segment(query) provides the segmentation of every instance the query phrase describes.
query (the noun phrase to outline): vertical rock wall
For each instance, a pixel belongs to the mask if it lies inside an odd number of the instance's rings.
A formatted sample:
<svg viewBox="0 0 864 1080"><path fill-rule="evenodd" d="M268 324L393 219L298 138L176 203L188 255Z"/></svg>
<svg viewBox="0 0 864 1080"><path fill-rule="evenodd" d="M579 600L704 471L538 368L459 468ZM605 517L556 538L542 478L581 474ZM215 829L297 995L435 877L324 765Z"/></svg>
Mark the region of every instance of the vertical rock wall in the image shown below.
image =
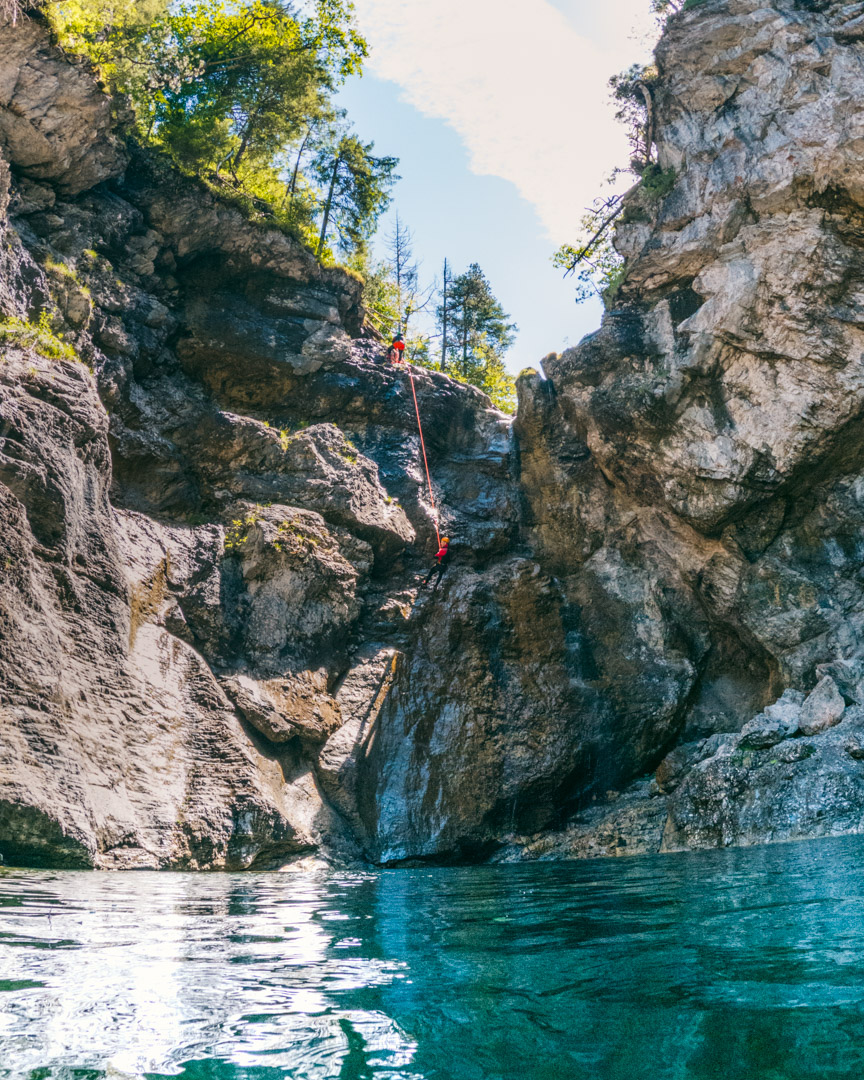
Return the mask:
<svg viewBox="0 0 864 1080"><path fill-rule="evenodd" d="M415 372L443 529L455 539L454 564L434 594L419 590L435 537L406 371L389 366L364 330L359 281L322 266L290 237L241 213L117 136L117 112L86 69L59 55L36 22L0 27L0 227L0 518L0 855L27 864L121 867L272 867L301 856L392 862L581 857L860 831L864 817L864 690L862 550L862 207L864 40L857 4L706 0L673 17L659 47L655 110L659 164L674 183L662 198L639 186L630 195L616 238L628 271L599 332L520 381L516 423L494 411L481 393L433 372Z"/></svg>

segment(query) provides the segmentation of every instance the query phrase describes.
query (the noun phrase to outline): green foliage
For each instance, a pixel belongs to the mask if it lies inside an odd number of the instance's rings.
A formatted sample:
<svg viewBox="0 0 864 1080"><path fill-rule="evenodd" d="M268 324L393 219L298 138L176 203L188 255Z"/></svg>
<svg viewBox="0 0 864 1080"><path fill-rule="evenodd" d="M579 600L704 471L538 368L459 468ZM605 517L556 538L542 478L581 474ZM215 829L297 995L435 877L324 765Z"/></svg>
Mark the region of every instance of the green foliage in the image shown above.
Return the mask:
<svg viewBox="0 0 864 1080"><path fill-rule="evenodd" d="M335 230L337 248L346 255L363 252L381 214L386 210L390 200L389 192L398 177L394 172L399 160L391 156L378 158L372 155L373 143L365 144L354 135L345 135L334 145L324 145L316 157L314 166L318 180L327 193L324 205L317 254L321 257L331 230Z"/></svg>
<svg viewBox="0 0 864 1080"><path fill-rule="evenodd" d="M503 358L513 342L517 328L494 295L479 265L475 263L465 272L452 280L437 312L439 330L444 337L442 348L447 373L459 380L476 386L489 395L495 405L504 411L512 412L515 406L515 381L506 371Z"/></svg>
<svg viewBox="0 0 864 1080"><path fill-rule="evenodd" d="M623 196L617 195L598 202L581 220L582 231L576 245L566 244L559 248L553 256L553 265L564 271L564 276L575 275L576 289L576 302L580 303L594 295L607 298L613 295L623 280L625 267L624 261L614 248L612 241L612 227L621 214L624 205Z"/></svg>
<svg viewBox="0 0 864 1080"><path fill-rule="evenodd" d="M670 193L674 186L677 174L675 168L662 169L659 164L650 164L643 170L639 191L653 201L660 200Z"/></svg>
<svg viewBox="0 0 864 1080"><path fill-rule="evenodd" d="M53 332L49 313L44 310L35 324L14 316L8 317L0 321L0 341L21 347L32 349L44 357L53 360L77 361L78 357L73 347Z"/></svg>
<svg viewBox="0 0 864 1080"><path fill-rule="evenodd" d="M635 64L623 72L611 78L609 83L616 108L615 117L625 126L631 150L630 170L639 174L651 162L653 146L652 92L658 78L656 66Z"/></svg>
<svg viewBox="0 0 864 1080"><path fill-rule="evenodd" d="M58 0L49 5L49 16L58 39L67 50L82 53L94 62L113 91L126 94L134 107L139 135L167 152L180 168L204 180L223 197L231 197L250 217L265 217L332 259L327 236L335 231L339 251L346 255L363 246L386 204L396 160L371 156L372 147L347 132L331 98L347 75L360 71L367 45L354 27L351 0L311 0L296 6L289 0Z"/></svg>
<svg viewBox="0 0 864 1080"><path fill-rule="evenodd" d="M44 264L44 268L48 273L77 282L77 275L74 269L64 262L55 260L49 257Z"/></svg>
<svg viewBox="0 0 864 1080"><path fill-rule="evenodd" d="M232 552L239 553L248 541L251 530L261 518L255 511L249 511L243 518L233 519L226 531L224 545L226 553Z"/></svg>
<svg viewBox="0 0 864 1080"><path fill-rule="evenodd" d="M651 220L650 204L661 201L672 189L677 178L674 168L664 169L654 160L654 112L653 95L659 75L655 66L634 65L610 80L613 99L617 106L616 117L626 126L631 152L630 169L616 170L616 174L629 171L642 177L637 191L627 200L623 194L597 200L594 207L582 218L580 235L576 244L565 244L553 255L553 265L563 270L566 276L575 275L577 304L596 294L607 303L616 294L626 275L625 263L613 246L614 224ZM652 9L663 19L684 8L682 0L652 0Z"/></svg>
<svg viewBox="0 0 864 1080"><path fill-rule="evenodd" d="M667 22L670 17L679 12L689 10L702 5L708 0L652 0L651 6L652 10L658 16L658 20L662 26Z"/></svg>
<svg viewBox="0 0 864 1080"><path fill-rule="evenodd" d="M385 259L371 264L363 258L352 261L350 265L358 271L363 279L363 302L369 322L385 338L394 333L399 324L399 307L397 286L389 263Z"/></svg>
<svg viewBox="0 0 864 1080"><path fill-rule="evenodd" d="M277 538L273 542L273 547L281 553L287 553L297 555L304 555L310 553L319 546L319 540L307 532L295 522L284 519L277 527Z"/></svg>

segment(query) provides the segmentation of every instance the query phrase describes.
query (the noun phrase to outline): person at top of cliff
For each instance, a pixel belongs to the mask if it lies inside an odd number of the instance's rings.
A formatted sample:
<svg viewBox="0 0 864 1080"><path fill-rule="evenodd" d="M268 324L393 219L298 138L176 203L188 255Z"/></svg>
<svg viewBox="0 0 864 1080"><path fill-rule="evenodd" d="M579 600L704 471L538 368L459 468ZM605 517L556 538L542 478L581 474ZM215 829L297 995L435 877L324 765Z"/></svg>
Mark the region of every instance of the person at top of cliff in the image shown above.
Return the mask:
<svg viewBox="0 0 864 1080"><path fill-rule="evenodd" d="M433 575L437 574L435 585L432 591L435 592L448 565L451 554L451 545L449 537L443 537L440 541L440 546L435 556L436 561L433 565L423 583L424 587L428 586Z"/></svg>
<svg viewBox="0 0 864 1080"><path fill-rule="evenodd" d="M401 363L404 357L405 343L401 333L397 333L392 342L387 354L389 360L394 363Z"/></svg>

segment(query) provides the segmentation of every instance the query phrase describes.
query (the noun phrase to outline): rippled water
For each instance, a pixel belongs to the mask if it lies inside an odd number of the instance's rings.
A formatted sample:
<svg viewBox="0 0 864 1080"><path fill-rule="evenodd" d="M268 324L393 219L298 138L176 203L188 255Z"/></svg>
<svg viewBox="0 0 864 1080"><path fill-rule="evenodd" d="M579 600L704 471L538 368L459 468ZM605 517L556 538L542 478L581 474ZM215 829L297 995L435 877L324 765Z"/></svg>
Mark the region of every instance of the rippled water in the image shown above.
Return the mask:
<svg viewBox="0 0 864 1080"><path fill-rule="evenodd" d="M772 848L566 865L389 871L377 874L183 875L0 871L0 1077L55 1078L142 1077L377 1080L424 1080L710 1078L785 1080L864 1076L864 839L851 838Z"/></svg>

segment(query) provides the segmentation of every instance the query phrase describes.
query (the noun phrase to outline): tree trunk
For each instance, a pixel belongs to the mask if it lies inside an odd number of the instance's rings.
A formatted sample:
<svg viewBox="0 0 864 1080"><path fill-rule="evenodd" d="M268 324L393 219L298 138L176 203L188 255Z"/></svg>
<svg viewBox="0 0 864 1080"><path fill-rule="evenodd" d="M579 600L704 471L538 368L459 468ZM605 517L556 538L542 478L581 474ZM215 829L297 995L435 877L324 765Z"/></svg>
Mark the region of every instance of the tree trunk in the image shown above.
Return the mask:
<svg viewBox="0 0 864 1080"><path fill-rule="evenodd" d="M332 206L339 167L341 163L341 148L336 156L327 199L325 206L323 221L317 249L316 256L320 257L325 242Z"/></svg>
<svg viewBox="0 0 864 1080"><path fill-rule="evenodd" d="M231 165L231 171L235 181L237 178L237 171L247 150L251 136L252 125L250 120L247 124L239 147Z"/></svg>
<svg viewBox="0 0 864 1080"><path fill-rule="evenodd" d="M646 165L651 164L652 160L652 149L654 141L654 110L653 99L650 88L646 83L640 81L636 83L636 87L642 95L646 109L645 142L645 161Z"/></svg>
<svg viewBox="0 0 864 1080"><path fill-rule="evenodd" d="M397 212L395 228L396 279L397 293L398 327L398 333L404 336L403 311L402 282L402 262L403 264L401 225L399 217Z"/></svg>
<svg viewBox="0 0 864 1080"><path fill-rule="evenodd" d="M308 129L300 148L295 165L287 195L287 200L292 202L295 195L300 166L303 155L311 133L311 128Z"/></svg>
<svg viewBox="0 0 864 1080"><path fill-rule="evenodd" d="M448 277L448 266L446 257L444 261L443 280L442 326L441 372L446 372L447 336L448 328L448 299L447 295Z"/></svg>
<svg viewBox="0 0 864 1080"><path fill-rule="evenodd" d="M255 121L261 113L264 107L263 103L248 117L241 140L240 146L232 162L231 171L236 181L237 178L236 173L247 151L253 130Z"/></svg>
<svg viewBox="0 0 864 1080"><path fill-rule="evenodd" d="M462 308L462 375L467 377L468 329L468 306L466 301Z"/></svg>

